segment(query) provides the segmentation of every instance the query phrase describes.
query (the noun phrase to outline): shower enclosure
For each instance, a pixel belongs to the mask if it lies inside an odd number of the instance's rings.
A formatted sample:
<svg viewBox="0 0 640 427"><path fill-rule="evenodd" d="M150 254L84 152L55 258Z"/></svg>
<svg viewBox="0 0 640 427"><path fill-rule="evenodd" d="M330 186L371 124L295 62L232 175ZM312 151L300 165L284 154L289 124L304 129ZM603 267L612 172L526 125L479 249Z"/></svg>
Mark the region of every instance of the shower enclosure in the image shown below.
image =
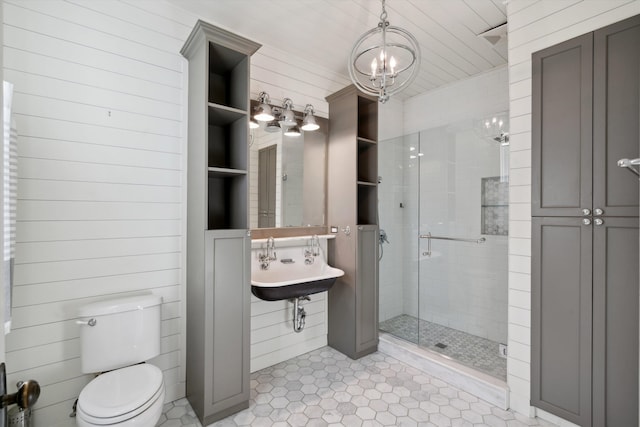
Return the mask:
<svg viewBox="0 0 640 427"><path fill-rule="evenodd" d="M505 116L497 115L495 119L462 122L379 142L379 208L380 226L386 233L388 243L383 243L384 254L380 262L380 329L443 355L502 380L506 379L507 302L508 166L508 135L503 131Z"/></svg>

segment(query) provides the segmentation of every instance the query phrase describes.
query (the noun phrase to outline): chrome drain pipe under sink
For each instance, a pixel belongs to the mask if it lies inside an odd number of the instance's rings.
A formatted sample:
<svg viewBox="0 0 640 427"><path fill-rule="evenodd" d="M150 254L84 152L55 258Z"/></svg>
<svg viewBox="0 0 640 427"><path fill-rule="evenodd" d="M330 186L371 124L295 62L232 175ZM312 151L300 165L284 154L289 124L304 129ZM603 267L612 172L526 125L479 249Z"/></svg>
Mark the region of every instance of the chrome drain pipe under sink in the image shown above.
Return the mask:
<svg viewBox="0 0 640 427"><path fill-rule="evenodd" d="M293 330L297 333L301 332L304 328L305 324L306 313L302 305L302 301L310 301L310 296L302 296L296 298L292 300L294 304L293 315Z"/></svg>

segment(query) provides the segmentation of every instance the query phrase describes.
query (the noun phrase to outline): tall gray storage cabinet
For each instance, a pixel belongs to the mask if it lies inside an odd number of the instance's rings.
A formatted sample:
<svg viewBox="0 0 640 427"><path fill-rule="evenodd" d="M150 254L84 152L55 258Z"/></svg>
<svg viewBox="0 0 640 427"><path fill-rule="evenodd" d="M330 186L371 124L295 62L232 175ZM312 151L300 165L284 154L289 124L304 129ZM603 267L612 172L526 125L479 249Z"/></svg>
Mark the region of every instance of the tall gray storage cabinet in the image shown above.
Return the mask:
<svg viewBox="0 0 640 427"><path fill-rule="evenodd" d="M638 178L627 170L616 167L619 158L638 158L640 138L640 15L533 54L532 167L532 405L538 407L584 427L622 427L638 425L638 303L639 299L638 248Z"/></svg>
<svg viewBox="0 0 640 427"><path fill-rule="evenodd" d="M180 52L189 60L187 224L187 318L186 379L187 398L202 424L206 425L247 407L249 402L250 300L250 237L248 229L248 157L249 85L250 56L261 46L255 43L199 20Z"/></svg>
<svg viewBox="0 0 640 427"><path fill-rule="evenodd" d="M345 271L345 275L337 280L328 295L328 344L354 360L377 350L378 340L378 235L377 213L377 127L378 103L376 99L358 92L355 86L349 86L328 97L330 117L328 155L328 224L339 228L336 238L329 241L331 264Z"/></svg>

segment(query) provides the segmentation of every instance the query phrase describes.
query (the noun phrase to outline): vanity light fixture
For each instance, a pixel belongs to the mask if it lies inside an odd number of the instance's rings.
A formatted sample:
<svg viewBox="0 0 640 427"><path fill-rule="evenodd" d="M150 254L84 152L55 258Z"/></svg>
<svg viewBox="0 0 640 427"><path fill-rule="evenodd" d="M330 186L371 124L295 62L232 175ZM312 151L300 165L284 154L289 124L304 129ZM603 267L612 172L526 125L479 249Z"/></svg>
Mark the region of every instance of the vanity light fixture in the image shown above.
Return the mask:
<svg viewBox="0 0 640 427"><path fill-rule="evenodd" d="M270 99L268 94L263 91L258 96L257 100L259 104L255 109L256 113L250 120L250 128L254 129L261 126L259 122L267 122L264 128L265 131L274 133L284 129L285 136L297 136L301 135L301 128L305 131L315 131L320 127L317 123L314 114L314 109L311 104L307 104L303 112L302 127L300 128L298 122L299 117L293 109L294 108L293 101L289 98L284 98L281 106L274 106L270 105Z"/></svg>
<svg viewBox="0 0 640 427"><path fill-rule="evenodd" d="M265 131L271 133L280 132L281 128L280 124L278 120L274 118L275 119L267 123L265 127Z"/></svg>
<svg viewBox="0 0 640 427"><path fill-rule="evenodd" d="M284 133L285 136L296 137L300 136L301 134L300 128L299 128L297 124L294 124L296 125L287 128Z"/></svg>
<svg viewBox="0 0 640 427"><path fill-rule="evenodd" d="M282 111L280 117L280 121L282 125L287 126L293 126L298 125L295 118L295 114L293 110L293 101L289 98L284 98L282 106Z"/></svg>
<svg viewBox="0 0 640 427"><path fill-rule="evenodd" d="M305 131L314 131L320 128L316 121L314 115L314 107L310 104L306 104L304 111L304 116L301 129Z"/></svg>
<svg viewBox="0 0 640 427"><path fill-rule="evenodd" d="M272 112L271 108L269 104L270 101L269 96L265 91L259 93L258 100L260 104L256 109L256 113L254 117L257 121L261 121L266 122L274 120L274 116Z"/></svg>
<svg viewBox="0 0 640 427"><path fill-rule="evenodd" d="M385 103L391 95L399 92L409 86L415 79L418 73L421 57L420 48L414 36L404 29L389 24L385 7L385 0L382 0L382 11L378 25L365 33L356 41L349 57L348 69L351 79L358 89L367 94L377 96L381 103Z"/></svg>

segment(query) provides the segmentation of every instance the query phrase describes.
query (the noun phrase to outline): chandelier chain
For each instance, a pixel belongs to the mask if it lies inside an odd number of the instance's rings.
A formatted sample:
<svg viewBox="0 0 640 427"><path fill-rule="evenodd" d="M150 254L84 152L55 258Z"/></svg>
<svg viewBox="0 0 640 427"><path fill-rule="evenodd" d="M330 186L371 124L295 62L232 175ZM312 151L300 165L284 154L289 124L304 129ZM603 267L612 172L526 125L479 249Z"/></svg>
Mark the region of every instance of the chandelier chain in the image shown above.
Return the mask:
<svg viewBox="0 0 640 427"><path fill-rule="evenodd" d="M381 24L386 25L384 24L388 25L387 20L387 14L385 6L385 0L381 0L382 2L382 11L380 17Z"/></svg>

